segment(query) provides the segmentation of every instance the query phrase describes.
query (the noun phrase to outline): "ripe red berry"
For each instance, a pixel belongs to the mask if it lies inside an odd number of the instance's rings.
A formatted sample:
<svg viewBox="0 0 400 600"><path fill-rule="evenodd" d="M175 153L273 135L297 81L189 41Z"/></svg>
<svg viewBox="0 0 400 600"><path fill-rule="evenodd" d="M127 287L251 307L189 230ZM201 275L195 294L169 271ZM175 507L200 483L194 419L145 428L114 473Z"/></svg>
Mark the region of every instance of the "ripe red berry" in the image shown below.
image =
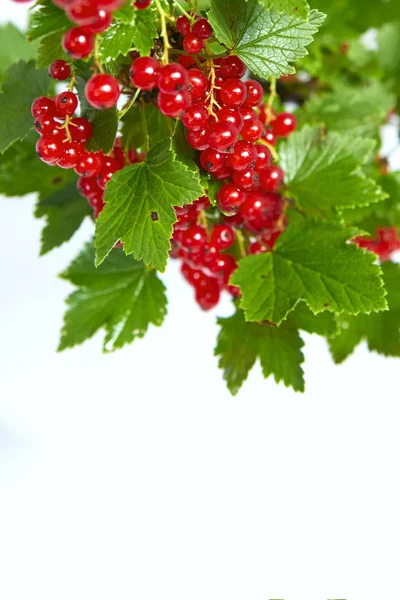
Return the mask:
<svg viewBox="0 0 400 600"><path fill-rule="evenodd" d="M264 138L266 142L267 142L271 145L275 145L277 140L276 141L276 136L274 132L270 129L267 129L263 135L262 137Z"/></svg>
<svg viewBox="0 0 400 600"><path fill-rule="evenodd" d="M230 248L234 244L235 240L235 233L232 226L225 224L215 226L211 234L210 241L212 246L216 247L218 251L219 250L225 250Z"/></svg>
<svg viewBox="0 0 400 600"><path fill-rule="evenodd" d="M76 94L72 92L68 91L64 91L57 95L54 99L55 106L57 111L60 115L70 116L74 113L78 106L78 100Z"/></svg>
<svg viewBox="0 0 400 600"><path fill-rule="evenodd" d="M205 100L209 89L209 83L207 77L198 68L193 68L188 71L189 82L188 86L188 90L192 98L193 102Z"/></svg>
<svg viewBox="0 0 400 600"><path fill-rule="evenodd" d="M100 172L97 177L97 182L99 187L103 190L105 190L107 183L111 179L112 175L121 169L121 166L118 161L114 158L110 157L105 157L102 168Z"/></svg>
<svg viewBox="0 0 400 600"><path fill-rule="evenodd" d="M101 33L107 30L110 26L112 22L113 18L111 13L101 8L97 10L97 14L89 24L84 25L83 29L89 34L96 34Z"/></svg>
<svg viewBox="0 0 400 600"><path fill-rule="evenodd" d="M60 158L57 161L57 165L62 168L69 169L75 168L78 162L83 155L84 151L84 147L82 143L71 141L73 142L68 141L62 144L62 150Z"/></svg>
<svg viewBox="0 0 400 600"><path fill-rule="evenodd" d="M41 135L52 135L53 131L59 124L52 116L48 116L44 115L37 118L34 123L34 126L37 132Z"/></svg>
<svg viewBox="0 0 400 600"><path fill-rule="evenodd" d="M63 143L52 136L42 136L38 141L36 145L36 153L38 157L44 162L48 164L55 164L61 155Z"/></svg>
<svg viewBox="0 0 400 600"><path fill-rule="evenodd" d="M165 115L169 117L177 117L181 115L185 109L189 107L192 101L189 92L185 91L176 94L168 94L160 92L158 96L158 106L161 112Z"/></svg>
<svg viewBox="0 0 400 600"><path fill-rule="evenodd" d="M251 230L259 232L265 229L271 229L273 228L281 210L281 199L279 195L275 194L270 194L260 191L252 191L247 194L246 200L241 206L239 211L247 228Z"/></svg>
<svg viewBox="0 0 400 600"><path fill-rule="evenodd" d="M224 123L229 123L234 126L239 133L244 124L243 118L241 114L237 108L230 108L224 107L218 111L218 121Z"/></svg>
<svg viewBox="0 0 400 600"><path fill-rule="evenodd" d="M192 32L185 36L183 43L183 49L189 54L198 54L204 47L204 41L194 33Z"/></svg>
<svg viewBox="0 0 400 600"><path fill-rule="evenodd" d="M86 32L84 28L80 27L72 28L65 33L62 40L62 44L64 51L70 55L74 59L79 60L85 58L91 54L94 48L94 43L95 39L93 35Z"/></svg>
<svg viewBox="0 0 400 600"><path fill-rule="evenodd" d="M151 90L157 87L159 68L160 70L160 65L157 60L151 57L142 57L135 60L132 65L130 71L130 77L132 82L137 88L145 90Z"/></svg>
<svg viewBox="0 0 400 600"><path fill-rule="evenodd" d="M160 68L158 78L158 87L160 91L171 94L175 94L185 89L189 82L188 72L183 66L178 63L170 63Z"/></svg>
<svg viewBox="0 0 400 600"><path fill-rule="evenodd" d="M96 175L91 177L81 177L78 179L77 186L78 190L82 196L89 199L94 198L99 195L103 193L101 189L98 185Z"/></svg>
<svg viewBox="0 0 400 600"><path fill-rule="evenodd" d="M219 180L224 180L229 179L232 175L232 170L229 165L225 164L220 168L220 169L214 172L213 173L213 178Z"/></svg>
<svg viewBox="0 0 400 600"><path fill-rule="evenodd" d="M96 0L98 6L102 8L108 12L112 12L117 10L119 8L124 4L126 3L126 0Z"/></svg>
<svg viewBox="0 0 400 600"><path fill-rule="evenodd" d="M246 196L243 190L239 189L233 184L227 183L222 186L218 193L217 198L218 203L220 210L224 213L228 215L234 215L237 211L240 206L245 200Z"/></svg>
<svg viewBox="0 0 400 600"><path fill-rule="evenodd" d="M221 76L225 79L241 79L246 73L246 66L242 60L239 57L231 55L233 56L224 57L221 61L220 66L220 72Z"/></svg>
<svg viewBox="0 0 400 600"><path fill-rule="evenodd" d="M220 281L225 284L229 281L230 277L237 267L237 263L233 256L226 254L217 254L209 266L210 271L217 276Z"/></svg>
<svg viewBox="0 0 400 600"><path fill-rule="evenodd" d="M206 106L202 104L194 104L185 110L182 116L182 121L186 128L193 131L199 131L203 129L207 126L208 118L208 112Z"/></svg>
<svg viewBox="0 0 400 600"><path fill-rule="evenodd" d="M209 172L212 173L216 172L224 166L225 159L223 154L216 150L210 147L201 152L200 157L200 162L203 168Z"/></svg>
<svg viewBox="0 0 400 600"><path fill-rule="evenodd" d="M245 82L247 90L247 96L243 106L252 107L261 105L263 101L264 91L262 85L258 82L254 80L249 80Z"/></svg>
<svg viewBox="0 0 400 600"><path fill-rule="evenodd" d="M56 60L50 64L49 69L49 74L52 78L60 81L64 81L70 77L71 73L71 69L70 65L63 60Z"/></svg>
<svg viewBox="0 0 400 600"><path fill-rule="evenodd" d="M249 120L245 121L241 131L241 135L244 140L251 142L255 142L259 140L262 136L263 130L263 126L261 122L257 119L255 120Z"/></svg>
<svg viewBox="0 0 400 600"><path fill-rule="evenodd" d="M250 168L254 168L256 163L257 157L257 153L256 149L254 145L244 140L239 140L235 145L232 153L228 156L227 161L228 165L235 171L244 171Z"/></svg>
<svg viewBox="0 0 400 600"><path fill-rule="evenodd" d="M233 180L235 185L239 188L245 191L250 191L256 188L259 184L260 176L255 169L248 169L244 171L235 171L233 174Z"/></svg>
<svg viewBox="0 0 400 600"><path fill-rule="evenodd" d="M117 104L120 94L120 90L118 82L113 76L106 74L98 74L91 77L88 81L85 87L85 97L90 105L98 109L107 109L111 108Z"/></svg>
<svg viewBox="0 0 400 600"><path fill-rule="evenodd" d="M284 177L284 173L281 168L273 165L260 172L260 185L264 190L272 192L277 192L282 184Z"/></svg>
<svg viewBox="0 0 400 600"><path fill-rule="evenodd" d="M203 276L200 283L196 285L196 292L195 297L196 301L202 309L206 311L210 310L218 305L220 297L220 287L218 283L215 279Z"/></svg>
<svg viewBox="0 0 400 600"><path fill-rule="evenodd" d="M143 10L149 7L152 1L153 0L135 0L134 5L138 10Z"/></svg>
<svg viewBox="0 0 400 600"><path fill-rule="evenodd" d="M237 79L228 79L222 83L221 88L219 91L220 97L223 104L228 107L238 107L242 106L246 98L247 94L247 89L244 83Z"/></svg>
<svg viewBox="0 0 400 600"><path fill-rule="evenodd" d="M48 117L56 115L56 109L55 104L53 99L43 96L36 98L33 102L31 106L31 112L32 116L36 119L40 117L46 116Z"/></svg>
<svg viewBox="0 0 400 600"><path fill-rule="evenodd" d="M81 26L88 25L95 20L97 13L97 3L93 0L79 0L79 2L76 2L69 7L66 12L69 19L73 22Z"/></svg>
<svg viewBox="0 0 400 600"><path fill-rule="evenodd" d="M75 171L79 176L86 177L92 177L100 173L103 163L103 157L102 153L84 152L80 158L75 167Z"/></svg>
<svg viewBox="0 0 400 600"><path fill-rule="evenodd" d="M82 142L86 142L91 138L93 131L93 127L91 123L85 118L81 117L76 117L71 120L69 125L69 129L71 136L74 141Z"/></svg>
<svg viewBox="0 0 400 600"><path fill-rule="evenodd" d="M181 243L182 247L193 252L198 252L203 249L207 242L207 234L204 228L198 225L193 225L187 229L182 232L181 239Z"/></svg>
<svg viewBox="0 0 400 600"><path fill-rule="evenodd" d="M238 137L238 132L236 128L229 123L221 123L217 122L209 128L209 143L210 147L221 152L227 152L232 150L237 141Z"/></svg>
<svg viewBox="0 0 400 600"><path fill-rule="evenodd" d="M212 27L211 26L208 20L204 18L203 18L196 21L193 27L193 32L198 38L203 39L207 39L211 37L213 33Z"/></svg>
<svg viewBox="0 0 400 600"><path fill-rule="evenodd" d="M178 30L181 34L185 36L189 34L191 31L191 24L189 18L184 15L183 15L179 17L178 18L176 22L176 26Z"/></svg>
<svg viewBox="0 0 400 600"><path fill-rule="evenodd" d="M208 138L208 129L204 129L199 131L188 131L187 136L187 140L190 146L195 149L199 151L203 151L209 147Z"/></svg>
<svg viewBox="0 0 400 600"><path fill-rule="evenodd" d="M297 119L293 114L289 113L279 113L274 121L272 121L271 125L273 132L276 136L282 137L286 137L292 133L296 129L297 125Z"/></svg>
<svg viewBox="0 0 400 600"><path fill-rule="evenodd" d="M257 241L255 241L250 245L248 250L248 254L252 255L256 255L267 252L268 248Z"/></svg>

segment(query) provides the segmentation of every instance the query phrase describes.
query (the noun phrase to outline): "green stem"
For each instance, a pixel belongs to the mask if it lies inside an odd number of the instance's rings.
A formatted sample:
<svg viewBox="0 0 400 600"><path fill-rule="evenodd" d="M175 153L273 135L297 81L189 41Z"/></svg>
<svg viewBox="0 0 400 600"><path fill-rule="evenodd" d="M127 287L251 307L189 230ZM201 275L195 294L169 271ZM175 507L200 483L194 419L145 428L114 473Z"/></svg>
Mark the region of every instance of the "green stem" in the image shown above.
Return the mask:
<svg viewBox="0 0 400 600"><path fill-rule="evenodd" d="M236 232L236 236L240 253L240 254L242 258L246 257L245 238L241 230L237 228Z"/></svg>
<svg viewBox="0 0 400 600"><path fill-rule="evenodd" d="M167 29L166 14L163 9L159 0L154 0L158 11L160 16L161 24L161 34L163 39L164 45L163 55L162 58L162 62L165 66L169 61L169 51L171 47L169 43L168 33Z"/></svg>
<svg viewBox="0 0 400 600"><path fill-rule="evenodd" d="M118 112L118 119L120 120L130 109L133 106L137 99L141 91L140 89L137 89L134 95L125 106L125 107Z"/></svg>
<svg viewBox="0 0 400 600"><path fill-rule="evenodd" d="M182 7L178 1L179 0L173 0L173 3L176 5L183 15L185 15L192 23L194 20L194 18Z"/></svg>

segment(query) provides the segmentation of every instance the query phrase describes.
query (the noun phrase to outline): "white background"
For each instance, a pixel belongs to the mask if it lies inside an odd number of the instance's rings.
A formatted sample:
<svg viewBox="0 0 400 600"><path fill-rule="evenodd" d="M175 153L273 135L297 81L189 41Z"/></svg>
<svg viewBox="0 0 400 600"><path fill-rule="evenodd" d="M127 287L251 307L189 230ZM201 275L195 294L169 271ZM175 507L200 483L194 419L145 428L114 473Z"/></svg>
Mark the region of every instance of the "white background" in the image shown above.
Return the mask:
<svg viewBox="0 0 400 600"><path fill-rule="evenodd" d="M68 284L56 278L92 233L88 223L70 244L38 260L41 224L32 218L33 198L0 200L1 277L0 312L0 599L5 600L161 600L269 600L324 600L331 598L363 600L400 598L399 362L369 354L364 346L342 367L334 367L323 340L307 337L306 360L307 393L302 397L270 381L264 382L257 368L236 399L227 393L212 352L216 334L215 314L202 314L195 306L191 293L174 264L164 277L169 289L170 313L162 330L152 329L147 338L113 355L102 356L100 336L79 348L59 355L55 353ZM26 7L6 1L1 21L25 22ZM228 303L217 314L230 314Z"/></svg>

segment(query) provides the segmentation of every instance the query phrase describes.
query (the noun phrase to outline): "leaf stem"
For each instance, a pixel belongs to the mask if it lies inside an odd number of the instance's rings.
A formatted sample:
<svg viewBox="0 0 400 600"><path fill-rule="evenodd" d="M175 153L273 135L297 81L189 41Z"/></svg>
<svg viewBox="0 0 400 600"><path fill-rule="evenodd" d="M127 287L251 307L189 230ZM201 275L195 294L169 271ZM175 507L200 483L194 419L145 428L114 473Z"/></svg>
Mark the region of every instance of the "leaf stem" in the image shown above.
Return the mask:
<svg viewBox="0 0 400 600"><path fill-rule="evenodd" d="M277 83L276 77L271 79L270 90L270 94L267 103L267 118L266 125L269 125L273 119L273 112L272 114L273 105L274 101L277 96L277 91L276 87Z"/></svg>
<svg viewBox="0 0 400 600"><path fill-rule="evenodd" d="M173 0L173 3L176 5L183 15L185 15L193 24L194 19L180 4L178 1L179 0Z"/></svg>
<svg viewBox="0 0 400 600"><path fill-rule="evenodd" d="M245 245L245 238L241 230L240 229L236 229L236 236L240 253L240 254L243 259L247 255Z"/></svg>
<svg viewBox="0 0 400 600"><path fill-rule="evenodd" d="M154 0L158 11L160 16L161 24L161 34L163 39L164 45L163 53L162 58L162 63L165 65L169 63L169 50L172 48L169 42L168 33L167 29L166 14L163 9L161 5L160 0Z"/></svg>
<svg viewBox="0 0 400 600"><path fill-rule="evenodd" d="M137 89L134 95L128 102L123 109L121 109L118 113L118 119L120 120L130 109L133 106L137 99L141 91L140 89Z"/></svg>

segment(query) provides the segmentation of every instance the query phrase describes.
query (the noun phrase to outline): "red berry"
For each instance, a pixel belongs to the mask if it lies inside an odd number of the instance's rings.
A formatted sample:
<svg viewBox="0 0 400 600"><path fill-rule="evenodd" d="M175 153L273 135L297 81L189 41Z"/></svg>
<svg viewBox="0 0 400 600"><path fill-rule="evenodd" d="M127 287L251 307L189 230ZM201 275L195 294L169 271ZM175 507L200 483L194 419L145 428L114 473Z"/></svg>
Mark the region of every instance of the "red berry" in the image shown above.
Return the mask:
<svg viewBox="0 0 400 600"><path fill-rule="evenodd" d="M76 117L71 120L69 125L69 129L71 136L74 141L82 142L86 142L91 138L93 131L93 127L91 123L85 118L81 117Z"/></svg>
<svg viewBox="0 0 400 600"><path fill-rule="evenodd" d="M257 158L257 153L256 149L254 145L244 140L239 140L235 145L232 153L228 156L227 161L228 165L235 171L244 171L255 166Z"/></svg>
<svg viewBox="0 0 400 600"><path fill-rule="evenodd" d="M57 111L56 110L55 104L53 99L44 96L36 98L31 106L31 112L32 116L36 119L40 117L47 116L45 117L55 116Z"/></svg>
<svg viewBox="0 0 400 600"><path fill-rule="evenodd" d="M189 82L188 87L188 91L190 92L193 102L201 100L205 100L209 89L209 83L207 78L201 70L197 69L190 69L188 72Z"/></svg>
<svg viewBox="0 0 400 600"><path fill-rule="evenodd" d="M36 153L38 157L44 162L50 164L55 164L59 157L60 159L63 143L52 136L42 136L38 141L36 145Z"/></svg>
<svg viewBox="0 0 400 600"><path fill-rule="evenodd" d="M256 255L267 252L268 248L257 241L255 241L249 246L248 253L251 255Z"/></svg>
<svg viewBox="0 0 400 600"><path fill-rule="evenodd" d="M179 17L178 18L176 22L176 26L178 30L181 34L185 36L191 32L191 24L189 18L184 15L183 15Z"/></svg>
<svg viewBox="0 0 400 600"><path fill-rule="evenodd" d="M188 131L187 136L187 140L190 146L195 149L199 151L203 151L209 147L208 138L208 129L204 129L199 131Z"/></svg>
<svg viewBox="0 0 400 600"><path fill-rule="evenodd" d="M201 284L196 285L196 293L195 295L196 301L203 310L207 311L217 306L220 298L220 287L215 279L203 277L201 280Z"/></svg>
<svg viewBox="0 0 400 600"><path fill-rule="evenodd" d="M94 43L95 39L93 35L86 33L85 29L81 27L72 28L65 33L62 40L62 44L64 51L70 55L74 59L79 60L85 58L91 54L94 48Z"/></svg>
<svg viewBox="0 0 400 600"><path fill-rule="evenodd" d="M102 153L84 152L75 167L75 171L79 176L86 177L92 177L100 173L103 163L103 157Z"/></svg>
<svg viewBox="0 0 400 600"><path fill-rule="evenodd" d="M181 115L185 109L191 105L191 98L189 92L185 91L176 94L168 94L160 92L158 96L158 106L161 112L165 115L169 117L177 117Z"/></svg>
<svg viewBox="0 0 400 600"><path fill-rule="evenodd" d="M262 137L271 145L275 145L276 143L276 136L274 132L272 130L268 129L267 129L263 135Z"/></svg>
<svg viewBox="0 0 400 600"><path fill-rule="evenodd" d="M187 229L182 232L181 239L181 243L182 247L191 251L192 252L199 252L206 245L207 241L207 234L204 228L198 225L193 225Z"/></svg>
<svg viewBox="0 0 400 600"><path fill-rule="evenodd" d="M204 47L204 41L194 33L190 33L185 36L183 43L183 49L189 54L198 54Z"/></svg>
<svg viewBox="0 0 400 600"><path fill-rule="evenodd" d="M215 226L211 234L210 242L214 246L219 250L225 250L230 248L234 244L235 240L235 233L233 229L230 225L224 224Z"/></svg>
<svg viewBox="0 0 400 600"><path fill-rule="evenodd" d="M256 188L259 184L260 176L255 169L248 169L244 171L235 171L233 175L233 179L235 186L245 191L250 191Z"/></svg>
<svg viewBox="0 0 400 600"><path fill-rule="evenodd" d="M121 169L121 166L118 161L114 158L110 157L106 157L103 163L102 169L101 170L97 177L98 186L104 191L108 182L111 178L113 174Z"/></svg>
<svg viewBox="0 0 400 600"><path fill-rule="evenodd" d="M204 150L200 155L200 162L203 168L209 172L213 173L217 171L223 167L225 162L224 155L218 151L210 147Z"/></svg>
<svg viewBox="0 0 400 600"><path fill-rule="evenodd" d="M44 116L39 117L35 120L34 124L35 130L41 135L52 135L53 131L59 124L53 117L44 115Z"/></svg>
<svg viewBox="0 0 400 600"><path fill-rule="evenodd" d="M252 107L261 105L263 101L264 91L262 85L258 82L254 80L249 80L245 82L247 90L247 97L243 106Z"/></svg>
<svg viewBox="0 0 400 600"><path fill-rule="evenodd" d="M258 141L261 137L263 132L263 126L261 122L257 118L257 120L246 120L241 131L241 135L243 139L250 142L254 142Z"/></svg>
<svg viewBox="0 0 400 600"><path fill-rule="evenodd" d="M152 0L135 0L134 5L138 10L143 10L150 6Z"/></svg>
<svg viewBox="0 0 400 600"><path fill-rule="evenodd" d="M217 198L218 203L220 210L224 213L228 215L234 215L237 211L240 206L245 200L246 196L242 189L238 189L234 184L227 183L222 186L218 193Z"/></svg>
<svg viewBox="0 0 400 600"><path fill-rule="evenodd" d="M233 256L226 254L223 255L219 254L214 259L209 266L210 271L218 277L222 283L228 283L230 277L237 267L237 263Z"/></svg>
<svg viewBox="0 0 400 600"><path fill-rule="evenodd" d="M257 143L254 147L256 151L257 155L257 159L255 164L255 168L258 172L264 170L270 166L271 160L271 153L269 149L265 146Z"/></svg>
<svg viewBox="0 0 400 600"><path fill-rule="evenodd" d="M246 226L247 227L254 231L261 231L264 229L271 229L273 228L280 213L282 204L280 196L276 194L269 194L259 191L254 191L247 194L246 200L241 206L239 210Z"/></svg>
<svg viewBox="0 0 400 600"><path fill-rule="evenodd" d="M208 120L208 112L206 107L202 104L194 104L185 110L182 116L182 121L186 128L193 131L199 131L205 128L207 124Z"/></svg>
<svg viewBox="0 0 400 600"><path fill-rule="evenodd" d="M117 104L120 94L120 90L118 82L113 76L106 74L98 74L91 77L88 81L85 87L85 97L90 105L98 109L107 109L111 108Z"/></svg>
<svg viewBox="0 0 400 600"><path fill-rule="evenodd" d="M218 170L214 172L213 173L213 178L219 180L224 180L229 179L232 175L232 170L227 164L223 164L225 165Z"/></svg>
<svg viewBox="0 0 400 600"><path fill-rule="evenodd" d="M66 10L67 15L70 20L75 23L82 26L84 25L88 25L95 20L97 13L97 4L95 0L79 0Z"/></svg>
<svg viewBox="0 0 400 600"><path fill-rule="evenodd" d="M175 94L185 89L189 82L188 72L183 66L178 63L171 63L164 66L159 70L158 81L158 86L161 92L172 94Z"/></svg>
<svg viewBox="0 0 400 600"><path fill-rule="evenodd" d="M233 147L237 141L238 137L238 132L236 128L229 123L223 123L218 122L210 127L209 132L209 143L210 147L221 152L227 152L231 149L233 149Z"/></svg>
<svg viewBox="0 0 400 600"><path fill-rule="evenodd" d="M250 107L246 107L244 106L239 109L240 114L241 114L244 121L244 122L258 120L258 115L254 109Z"/></svg>
<svg viewBox="0 0 400 600"><path fill-rule="evenodd" d="M89 34L96 34L101 33L107 30L110 26L112 22L113 18L111 13L103 9L98 9L96 16L91 22L82 28Z"/></svg>
<svg viewBox="0 0 400 600"><path fill-rule="evenodd" d="M297 119L293 114L289 113L279 113L274 121L272 121L271 125L273 132L276 136L282 137L286 137L292 133L296 129L297 125Z"/></svg>
<svg viewBox="0 0 400 600"><path fill-rule="evenodd" d="M78 190L82 196L89 199L97 197L100 195L102 196L103 192L98 185L96 176L92 176L90 177L81 177L78 179L77 186Z"/></svg>
<svg viewBox="0 0 400 600"><path fill-rule="evenodd" d="M260 172L260 185L264 190L272 192L277 192L282 184L284 177L284 172L277 166L273 165Z"/></svg>
<svg viewBox="0 0 400 600"><path fill-rule="evenodd" d="M241 79L246 73L246 66L242 60L239 57L231 55L233 56L224 57L221 61L220 66L220 72L221 76L225 79Z"/></svg>
<svg viewBox="0 0 400 600"><path fill-rule="evenodd" d="M104 8L107 12L111 12L115 11L119 8L124 4L126 3L126 0L96 0L99 7Z"/></svg>
<svg viewBox="0 0 400 600"><path fill-rule="evenodd" d="M60 81L64 81L70 77L71 73L71 69L70 65L63 60L56 60L50 64L49 69L49 73L52 78Z"/></svg>
<svg viewBox="0 0 400 600"><path fill-rule="evenodd" d="M157 87L158 76L160 65L157 60L151 57L142 57L135 60L132 65L130 71L130 77L132 82L137 88L145 90L151 90Z"/></svg>
<svg viewBox="0 0 400 600"><path fill-rule="evenodd" d="M203 196L197 199L193 204L193 208L194 206L198 212L199 211L205 210L210 207L210 200L207 196Z"/></svg>
<svg viewBox="0 0 400 600"><path fill-rule="evenodd" d="M237 79L228 79L222 83L221 88L219 91L221 100L224 105L228 107L238 107L242 106L246 98L247 94L247 89L244 83Z"/></svg>
<svg viewBox="0 0 400 600"><path fill-rule="evenodd" d="M84 150L83 144L74 141L70 142L68 141L62 144L62 150L60 158L57 161L57 165L63 168L70 169L75 168L81 157L83 156Z"/></svg>
<svg viewBox="0 0 400 600"><path fill-rule="evenodd" d="M228 123L232 125L236 128L239 133L243 126L244 122L243 118L241 114L237 108L228 108L224 107L218 111L218 121L222 123Z"/></svg>
<svg viewBox="0 0 400 600"><path fill-rule="evenodd" d="M61 93L54 98L55 106L58 113L63 116L70 116L74 113L78 106L78 101L77 97L75 93L68 91L66 91Z"/></svg>
<svg viewBox="0 0 400 600"><path fill-rule="evenodd" d="M193 27L193 32L198 38L203 39L207 39L211 37L213 33L212 27L211 26L208 20L204 18L202 18L195 22L194 26Z"/></svg>

